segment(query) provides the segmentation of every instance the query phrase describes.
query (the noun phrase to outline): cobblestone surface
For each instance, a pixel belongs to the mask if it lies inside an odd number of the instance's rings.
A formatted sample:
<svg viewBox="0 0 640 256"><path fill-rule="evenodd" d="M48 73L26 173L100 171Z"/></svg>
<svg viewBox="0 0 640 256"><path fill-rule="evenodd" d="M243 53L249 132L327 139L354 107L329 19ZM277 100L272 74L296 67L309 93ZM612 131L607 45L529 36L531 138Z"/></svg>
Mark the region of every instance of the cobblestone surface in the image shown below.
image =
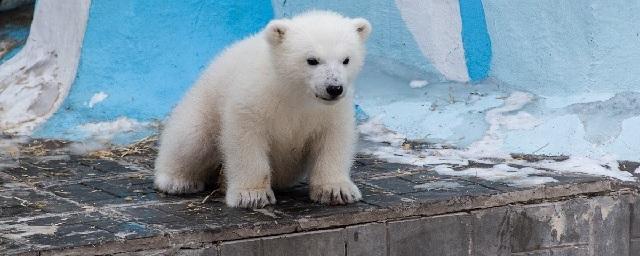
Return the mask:
<svg viewBox="0 0 640 256"><path fill-rule="evenodd" d="M219 193L202 203L209 192L186 196L171 196L158 193L153 189L152 172L155 145L152 141L131 147L80 155L69 154L69 142L57 141L32 141L7 150L0 160L0 254L97 254L252 255L279 255L283 253L295 255L421 255L426 251L442 255L601 255L596 252L610 252L614 255L640 255L640 200L637 196L638 184L590 176L557 176L558 183L523 188L469 177L440 176L430 168L388 163L365 156L357 156L352 175L363 193L363 201L345 206L325 206L310 202L305 184L276 193L277 205L255 210L226 208ZM608 241L608 237L617 237L617 241Z"/></svg>

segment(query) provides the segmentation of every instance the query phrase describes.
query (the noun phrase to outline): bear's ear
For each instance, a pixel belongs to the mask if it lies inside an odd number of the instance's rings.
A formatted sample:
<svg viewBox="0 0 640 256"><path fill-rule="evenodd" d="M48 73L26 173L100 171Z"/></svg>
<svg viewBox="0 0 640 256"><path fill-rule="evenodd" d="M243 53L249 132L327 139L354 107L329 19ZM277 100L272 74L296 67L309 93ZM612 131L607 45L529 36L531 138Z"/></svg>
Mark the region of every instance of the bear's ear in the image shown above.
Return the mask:
<svg viewBox="0 0 640 256"><path fill-rule="evenodd" d="M371 25L366 19L362 18L356 18L352 21L353 23L356 31L359 35L362 40L365 41L368 37L371 31Z"/></svg>
<svg viewBox="0 0 640 256"><path fill-rule="evenodd" d="M288 25L286 20L281 19L279 20L274 20L269 23L266 27L265 32L265 36L268 42L272 45L278 45L283 42L286 36L288 28Z"/></svg>

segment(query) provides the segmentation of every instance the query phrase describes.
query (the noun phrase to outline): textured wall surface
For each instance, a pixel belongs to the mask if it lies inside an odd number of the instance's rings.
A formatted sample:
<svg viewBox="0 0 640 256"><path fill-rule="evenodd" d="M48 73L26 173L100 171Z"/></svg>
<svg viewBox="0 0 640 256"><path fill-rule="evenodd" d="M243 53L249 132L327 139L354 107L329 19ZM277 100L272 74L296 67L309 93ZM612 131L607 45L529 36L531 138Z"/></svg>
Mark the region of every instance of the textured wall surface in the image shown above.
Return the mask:
<svg viewBox="0 0 640 256"><path fill-rule="evenodd" d="M63 0L59 1L39 1L35 8L33 21L26 44L20 52L0 65L0 131L10 133L29 134L39 125L45 122L59 107L67 95L77 73L77 68L88 16L89 1Z"/></svg>
<svg viewBox="0 0 640 256"><path fill-rule="evenodd" d="M116 1L93 1L77 77L72 89L63 106L44 127L35 134L42 136L56 136L64 133L85 136L74 128L79 124L109 120L120 117L148 121L152 119L162 119L196 79L201 71L213 57L231 43L259 30L271 19L273 14L270 4L263 1L131 1L120 0ZM101 93L107 96L100 103L89 104L93 96Z"/></svg>
<svg viewBox="0 0 640 256"><path fill-rule="evenodd" d="M493 59L491 70L492 75L505 82L523 87L541 95L569 95L591 93L608 93L638 89L640 77L631 70L640 70L640 38L638 25L640 25L640 1L618 1L614 4L610 1L603 0L537 1L532 0L513 2L494 0L485 0L483 2L492 43Z"/></svg>
<svg viewBox="0 0 640 256"><path fill-rule="evenodd" d="M403 72L397 70L404 70L412 75L430 75L432 80L440 80L441 76L435 69L433 65L420 53L420 48L402 19L400 11L393 0L384 0L373 3L366 1L352 1L348 4L338 0L318 1L294 1L274 0L273 4L276 16L281 17L289 17L311 9L324 9L333 10L348 16L355 17L365 17L370 21L374 30L368 41L368 56L370 61L379 62L383 62L384 68L390 72ZM407 67L411 71L406 71Z"/></svg>
<svg viewBox="0 0 640 256"><path fill-rule="evenodd" d="M640 3L632 1L616 1L616 5L609 1L594 0L586 1L524 1L512 2L485 0L484 5L489 33L491 37L493 56L491 76L511 86L534 93L538 98L530 108L542 123L533 129L517 131L507 137L507 150L525 152L531 152L545 145L541 151L549 153L600 154L612 154L625 159L638 159L640 151L640 140L634 131L640 124L638 107L640 83L640 74L631 70L640 70Z"/></svg>
<svg viewBox="0 0 640 256"><path fill-rule="evenodd" d="M634 135L634 129L640 125L640 76L635 71L640 69L640 2L589 0L552 1L440 0L323 1L309 0L237 1L92 1L75 81L60 88L71 88L69 94L59 93L62 106L49 108L37 117L40 122L57 113L35 131L35 136L80 139L93 137L124 142L146 135L138 132L155 127L197 77L209 60L228 44L260 30L270 18L288 17L312 9L330 9L353 17L360 16L370 20L374 28L368 44L368 60L358 82L357 102L361 121L380 122L399 137L467 148L474 152L494 152L493 156L504 156L506 152L577 155L598 159L640 160L640 137ZM33 102L50 102L52 93L42 90L28 99ZM23 127L12 126L12 130L29 135L39 122L33 122ZM17 96L0 90L0 104L8 105ZM0 87L15 83L15 78L0 76ZM8 111L0 110L0 121L7 123ZM43 23L33 23L32 32L42 30ZM8 74L8 65L1 65L0 74ZM62 46L59 52L81 50ZM21 116L14 106L10 116ZM47 6L48 0L43 0L38 6Z"/></svg>

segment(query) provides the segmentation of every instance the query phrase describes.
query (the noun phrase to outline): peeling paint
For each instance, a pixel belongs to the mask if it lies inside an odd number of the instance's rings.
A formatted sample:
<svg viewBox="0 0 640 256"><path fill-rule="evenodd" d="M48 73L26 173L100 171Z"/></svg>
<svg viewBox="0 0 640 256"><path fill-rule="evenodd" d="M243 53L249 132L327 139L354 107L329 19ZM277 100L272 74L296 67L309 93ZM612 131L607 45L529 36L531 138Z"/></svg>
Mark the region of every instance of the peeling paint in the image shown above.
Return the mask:
<svg viewBox="0 0 640 256"><path fill-rule="evenodd" d="M556 213L550 216L549 217L551 226L555 232L555 237L557 241L561 241L562 236L565 234L567 226L566 220L566 216L561 212L556 211Z"/></svg>
<svg viewBox="0 0 640 256"><path fill-rule="evenodd" d="M618 138L621 133L623 121L636 116L640 116L640 92L623 92L615 94L612 98L606 100L572 104L563 110L577 115L582 123L585 130L585 139L588 141L598 145L609 143Z"/></svg>
<svg viewBox="0 0 640 256"><path fill-rule="evenodd" d="M101 91L102 92L95 93L91 98L87 104L89 108L92 108L97 104L105 100L108 96L109 95L105 93Z"/></svg>

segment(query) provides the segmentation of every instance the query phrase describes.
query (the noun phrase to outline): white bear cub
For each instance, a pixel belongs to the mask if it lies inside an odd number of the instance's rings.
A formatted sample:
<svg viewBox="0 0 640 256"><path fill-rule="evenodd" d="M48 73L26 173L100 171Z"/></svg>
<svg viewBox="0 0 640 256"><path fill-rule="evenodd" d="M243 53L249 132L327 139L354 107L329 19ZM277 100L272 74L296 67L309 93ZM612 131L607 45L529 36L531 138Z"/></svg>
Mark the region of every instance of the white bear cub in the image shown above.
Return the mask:
<svg viewBox="0 0 640 256"><path fill-rule="evenodd" d="M192 193L201 191L214 180L218 167L222 164L226 185L226 204L232 207L262 207L276 202L272 188L285 188L295 184L306 176L309 180L310 197L313 201L330 204L352 203L361 199L361 193L349 177L357 136L354 117L354 81L363 64L365 53L365 42L371 31L371 26L367 20L360 18L351 19L332 12L311 11L289 19L272 20L260 33L236 43L221 54L204 72L197 83L192 87L173 111L161 135L159 154L155 164L155 185L157 189L172 194Z"/></svg>

